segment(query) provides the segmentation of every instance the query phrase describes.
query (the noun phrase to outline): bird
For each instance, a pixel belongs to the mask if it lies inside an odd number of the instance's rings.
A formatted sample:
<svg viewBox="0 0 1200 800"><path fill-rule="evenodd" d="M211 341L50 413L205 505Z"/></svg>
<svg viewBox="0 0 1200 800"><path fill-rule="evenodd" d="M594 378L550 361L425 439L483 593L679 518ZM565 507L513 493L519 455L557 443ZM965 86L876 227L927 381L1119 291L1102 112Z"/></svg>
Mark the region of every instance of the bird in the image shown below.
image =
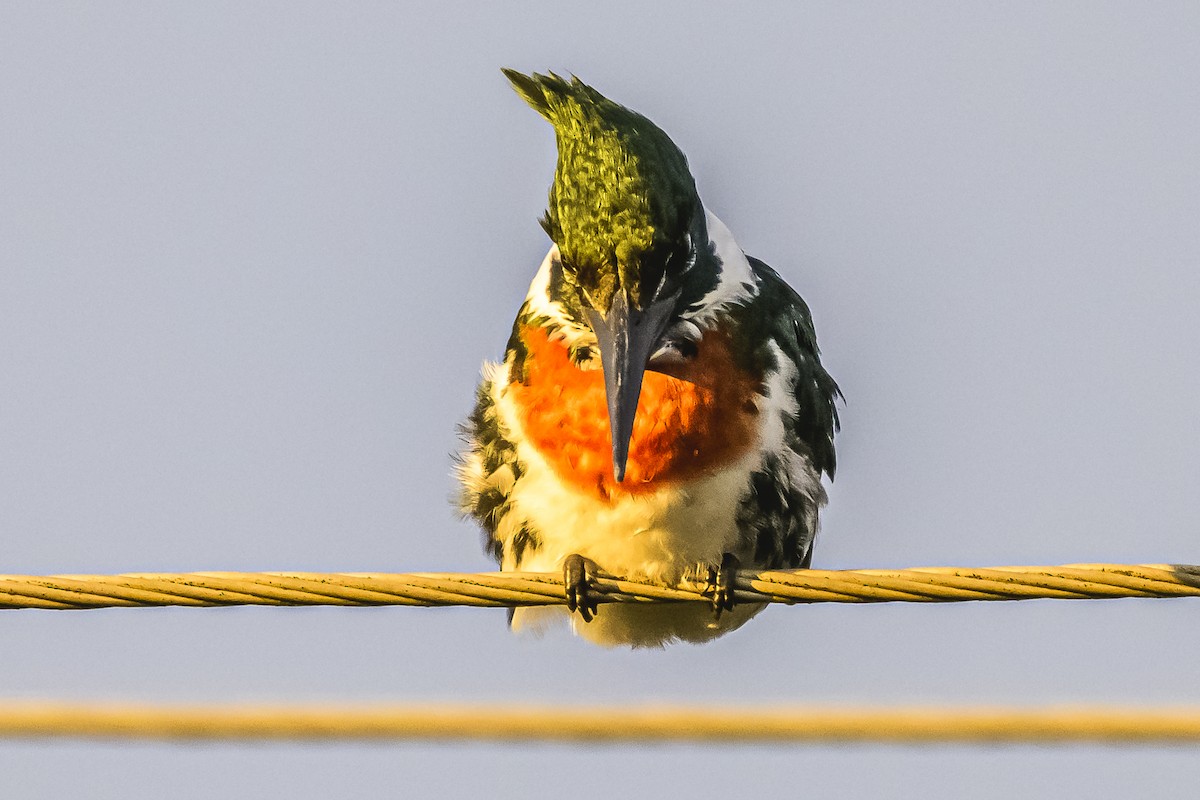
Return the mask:
<svg viewBox="0 0 1200 800"><path fill-rule="evenodd" d="M566 616L575 634L602 646L656 647L679 641L703 643L742 626L763 604L734 602L737 569L809 568L821 509L828 500L823 478L833 481L840 389L821 363L812 317L806 302L767 264L744 253L728 229L701 201L686 157L662 129L640 114L612 101L577 77L501 70L519 96L554 128L558 158L541 227L552 241L516 317L502 362L485 363L473 410L460 428L465 445L458 454L459 510L482 526L485 549L506 570L562 573L567 604L510 610L510 628L540 632ZM610 603L598 608L594 585L601 575L671 586L693 580L706 588L712 603Z"/></svg>

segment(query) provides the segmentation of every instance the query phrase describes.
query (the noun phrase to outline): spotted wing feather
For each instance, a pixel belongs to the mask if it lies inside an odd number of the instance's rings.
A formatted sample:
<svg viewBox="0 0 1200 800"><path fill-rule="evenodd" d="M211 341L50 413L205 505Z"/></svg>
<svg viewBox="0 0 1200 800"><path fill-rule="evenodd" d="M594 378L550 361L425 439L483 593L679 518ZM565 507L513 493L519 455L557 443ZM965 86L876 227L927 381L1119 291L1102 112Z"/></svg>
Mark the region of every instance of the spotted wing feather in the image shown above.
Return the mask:
<svg viewBox="0 0 1200 800"><path fill-rule="evenodd" d="M759 284L759 293L739 314L748 341L760 343L755 356L767 372L783 368L770 354L775 351L794 365L794 409L785 415L783 451L765 454L763 468L753 475L739 512L739 523L746 538L752 543L755 565L768 568L796 568L810 565L819 509L824 502L824 492L818 484L821 473L832 478L837 467L833 438L839 426L836 402L842 396L835 381L821 364L812 317L806 303L774 270L758 259L748 258Z"/></svg>

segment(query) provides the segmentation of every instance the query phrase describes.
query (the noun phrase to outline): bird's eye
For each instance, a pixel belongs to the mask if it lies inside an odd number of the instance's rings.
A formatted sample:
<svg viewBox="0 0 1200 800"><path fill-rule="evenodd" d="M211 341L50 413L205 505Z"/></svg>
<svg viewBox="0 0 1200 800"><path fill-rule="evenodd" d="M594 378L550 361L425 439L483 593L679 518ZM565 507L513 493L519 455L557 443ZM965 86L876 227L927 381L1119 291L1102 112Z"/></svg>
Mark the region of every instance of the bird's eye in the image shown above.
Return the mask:
<svg viewBox="0 0 1200 800"><path fill-rule="evenodd" d="M672 264L677 276L681 276L685 274L694 266L696 259L696 252L692 244L692 239L690 234L686 234L681 247L668 256L667 263Z"/></svg>
<svg viewBox="0 0 1200 800"><path fill-rule="evenodd" d="M572 345L569 350L569 356L572 362L577 366L585 364L591 361L594 355L593 348L587 345Z"/></svg>
<svg viewBox="0 0 1200 800"><path fill-rule="evenodd" d="M697 252L691 245L691 239L689 235L688 240L688 248L685 262L680 272L681 275L688 272L695 265L697 258Z"/></svg>

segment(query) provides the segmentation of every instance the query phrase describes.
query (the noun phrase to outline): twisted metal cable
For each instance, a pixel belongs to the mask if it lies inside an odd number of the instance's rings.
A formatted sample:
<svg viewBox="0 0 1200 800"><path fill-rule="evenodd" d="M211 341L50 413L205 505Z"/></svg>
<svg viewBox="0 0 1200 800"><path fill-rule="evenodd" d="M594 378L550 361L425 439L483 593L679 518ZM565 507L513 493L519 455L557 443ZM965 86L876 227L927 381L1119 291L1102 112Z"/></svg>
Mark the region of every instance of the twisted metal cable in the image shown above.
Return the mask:
<svg viewBox="0 0 1200 800"><path fill-rule="evenodd" d="M556 742L710 742L722 744L863 742L884 743L1045 743L1090 742L1137 744L1200 742L1200 707L1053 706L1040 708L937 707L849 708L823 707L574 707L433 705L403 706L382 704L339 706L188 706L106 703L60 703L0 701L0 738L79 737L107 739L226 740L342 740Z"/></svg>
<svg viewBox="0 0 1200 800"><path fill-rule="evenodd" d="M415 573L197 572L111 575L0 575L0 608L80 609L110 607L271 605L416 606L522 606L563 604L564 592L561 575L546 573ZM903 569L741 571L736 579L736 600L748 603L795 603L950 602L974 600L1069 599L1200 596L1200 567L1188 565L1071 564L1065 566L968 568L942 567ZM598 602L707 602L705 586L695 582L668 587L603 576L592 585Z"/></svg>

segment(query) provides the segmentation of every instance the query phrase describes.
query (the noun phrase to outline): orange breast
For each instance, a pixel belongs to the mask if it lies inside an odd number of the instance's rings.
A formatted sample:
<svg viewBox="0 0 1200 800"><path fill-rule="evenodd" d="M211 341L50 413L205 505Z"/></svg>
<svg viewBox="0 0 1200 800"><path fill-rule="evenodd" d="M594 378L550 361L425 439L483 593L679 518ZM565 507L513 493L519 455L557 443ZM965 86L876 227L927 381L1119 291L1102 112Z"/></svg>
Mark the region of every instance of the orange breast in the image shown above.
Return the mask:
<svg viewBox="0 0 1200 800"><path fill-rule="evenodd" d="M697 356L673 376L648 371L644 377L624 481L619 484L613 480L611 440L603 375L600 369L581 370L570 359L565 343L551 340L544 329L526 326L520 334L528 350L525 382L512 385L509 390L517 404L526 435L564 480L606 499L619 492L633 494L655 490L668 483L693 479L738 457L757 443L757 409L753 399L761 381L735 365L726 336L712 331L701 341Z"/></svg>

